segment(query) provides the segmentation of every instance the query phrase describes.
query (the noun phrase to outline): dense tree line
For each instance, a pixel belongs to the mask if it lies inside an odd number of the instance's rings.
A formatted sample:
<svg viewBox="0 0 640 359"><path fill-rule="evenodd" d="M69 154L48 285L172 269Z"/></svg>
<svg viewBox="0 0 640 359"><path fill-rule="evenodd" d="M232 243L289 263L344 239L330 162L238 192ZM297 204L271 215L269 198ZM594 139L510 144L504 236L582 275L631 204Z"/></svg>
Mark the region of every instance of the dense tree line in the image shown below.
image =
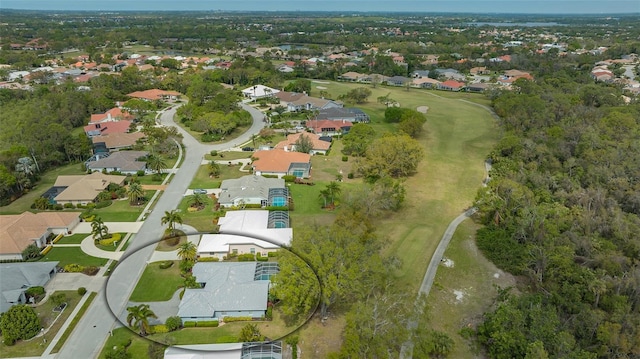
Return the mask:
<svg viewBox="0 0 640 359"><path fill-rule="evenodd" d="M491 155L493 167L488 188L480 190L477 200L483 227L477 234L478 245L498 266L523 278L523 295L503 293L478 329L478 337L493 358L528 358L535 353L554 358L632 358L640 356L640 204L640 105L636 103L624 106L617 87L586 83L561 71L536 82L518 82L517 91L496 94L492 103L506 133Z"/></svg>

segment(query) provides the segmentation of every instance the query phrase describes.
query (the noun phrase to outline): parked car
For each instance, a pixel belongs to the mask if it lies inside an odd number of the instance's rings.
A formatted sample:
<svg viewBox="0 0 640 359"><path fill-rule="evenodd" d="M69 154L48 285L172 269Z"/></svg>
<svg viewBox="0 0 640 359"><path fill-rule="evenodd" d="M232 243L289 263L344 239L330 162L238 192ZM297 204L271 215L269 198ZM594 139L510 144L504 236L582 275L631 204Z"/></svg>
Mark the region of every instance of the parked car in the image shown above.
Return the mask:
<svg viewBox="0 0 640 359"><path fill-rule="evenodd" d="M194 189L193 192L195 194L207 194L207 190L205 189Z"/></svg>
<svg viewBox="0 0 640 359"><path fill-rule="evenodd" d="M254 148L252 147L243 147L242 150L245 151L254 151Z"/></svg>

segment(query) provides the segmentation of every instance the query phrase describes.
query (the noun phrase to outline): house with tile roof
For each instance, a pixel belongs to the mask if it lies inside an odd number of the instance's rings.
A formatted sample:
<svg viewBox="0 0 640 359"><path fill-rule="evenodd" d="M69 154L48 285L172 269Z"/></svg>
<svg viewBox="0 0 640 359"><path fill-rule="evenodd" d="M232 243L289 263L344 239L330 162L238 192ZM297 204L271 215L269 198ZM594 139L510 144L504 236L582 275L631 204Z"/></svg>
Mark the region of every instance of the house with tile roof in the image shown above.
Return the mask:
<svg viewBox="0 0 640 359"><path fill-rule="evenodd" d="M287 204L289 195L288 190L283 179L277 178L268 178L256 175L250 175L235 179L229 179L222 181L220 188L221 192L218 196L218 203L223 207L228 207L239 206L249 204L260 205L261 207L272 206L283 206Z"/></svg>
<svg viewBox="0 0 640 359"><path fill-rule="evenodd" d="M280 142L274 146L274 149L280 149L286 151L296 151L296 144L303 136L307 138L312 144L312 148L309 154L313 155L317 154L321 154L325 155L329 150L331 146L331 142L320 139L321 135L313 133L303 132L288 135L286 139Z"/></svg>
<svg viewBox="0 0 640 359"><path fill-rule="evenodd" d="M24 212L22 214L16 215L4 215L0 216L0 260L8 260L15 259L22 260L22 251L30 245L34 244L40 248L45 246L47 238L52 234L66 234L73 230L80 220L79 216L80 212L42 212L38 213Z"/></svg>
<svg viewBox="0 0 640 359"><path fill-rule="evenodd" d="M304 110L319 110L331 108L338 108L343 106L343 104L339 102L328 99L319 98L310 96L304 94L298 99L287 103L287 109L292 112Z"/></svg>
<svg viewBox="0 0 640 359"><path fill-rule="evenodd" d="M126 111L123 111L120 107L115 107L105 112L100 114L93 114L91 115L89 123L96 123L113 122L123 120L133 121L134 116Z"/></svg>
<svg viewBox="0 0 640 359"><path fill-rule="evenodd" d="M275 175L279 178L285 175L292 175L298 178L306 178L310 177L311 171L311 155L298 152L288 152L281 149L275 149L271 150L264 150L256 151L251 157L256 159L252 163L253 173L259 175Z"/></svg>
<svg viewBox="0 0 640 359"><path fill-rule="evenodd" d="M94 153L107 152L113 152L133 147L138 141L143 139L147 136L141 132L135 132L131 133L109 133L98 136L91 137L94 148Z"/></svg>
<svg viewBox="0 0 640 359"><path fill-rule="evenodd" d="M436 79L432 79L427 77L423 77L421 78L414 78L412 81L412 85L413 87L424 88L437 88L438 84L442 83Z"/></svg>
<svg viewBox="0 0 640 359"><path fill-rule="evenodd" d="M173 101L177 100L182 95L178 92L174 91L168 91L157 89L151 89L143 91L138 91L131 93L127 94L127 96L144 100L149 101L153 101L160 100L169 101L167 100Z"/></svg>
<svg viewBox="0 0 640 359"><path fill-rule="evenodd" d="M85 162L86 169L93 172L107 172L107 173L116 171L126 175L133 175L140 171L147 171L146 161L140 160L145 158L150 154L146 151L117 151L107 157L99 158L94 161Z"/></svg>
<svg viewBox="0 0 640 359"><path fill-rule="evenodd" d="M350 71L352 72L347 72L339 76L338 75L338 80L352 82L359 82L361 78L368 76L365 74L359 74L361 73Z"/></svg>
<svg viewBox="0 0 640 359"><path fill-rule="evenodd" d="M114 121L97 122L93 122L84 127L85 134L89 137L112 134L117 133L128 133L131 126L132 122L127 120L112 120Z"/></svg>
<svg viewBox="0 0 640 359"><path fill-rule="evenodd" d="M80 204L85 205L89 203L94 202L99 193L106 189L111 182L122 186L127 176L113 175L107 175L100 172L94 172L88 175L76 175L58 176L58 177L53 187L64 187L53 199L53 203L62 204L70 203L75 205Z"/></svg>
<svg viewBox="0 0 640 359"><path fill-rule="evenodd" d="M57 271L56 269L59 262L54 261L50 262L7 263L0 263L0 313L4 313L14 305L21 304L28 304L25 293L29 288L38 286L43 287L54 277Z"/></svg>
<svg viewBox="0 0 640 359"><path fill-rule="evenodd" d="M463 89L465 85L465 83L456 81L454 80L448 80L441 83L437 84L437 89L441 90L450 91L459 91Z"/></svg>
<svg viewBox="0 0 640 359"><path fill-rule="evenodd" d="M317 135L321 137L331 137L340 135L344 135L348 133L353 125L353 122L345 120L326 120L310 120L306 122L306 127L312 132Z"/></svg>
<svg viewBox="0 0 640 359"><path fill-rule="evenodd" d="M192 269L192 273L200 287L186 289L179 305L177 314L184 321L205 321L216 320L223 321L227 317L245 317L260 318L266 315L270 285L270 276L278 272L277 262L197 262Z"/></svg>

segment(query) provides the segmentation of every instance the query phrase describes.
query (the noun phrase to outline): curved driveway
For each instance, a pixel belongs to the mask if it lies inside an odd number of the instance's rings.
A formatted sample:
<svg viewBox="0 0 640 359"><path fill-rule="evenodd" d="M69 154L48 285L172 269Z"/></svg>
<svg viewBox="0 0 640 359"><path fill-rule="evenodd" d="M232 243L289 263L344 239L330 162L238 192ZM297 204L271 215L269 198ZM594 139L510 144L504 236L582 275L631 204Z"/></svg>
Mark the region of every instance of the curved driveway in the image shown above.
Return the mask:
<svg viewBox="0 0 640 359"><path fill-rule="evenodd" d="M164 227L161 222L164 212L177 208L192 179L195 175L202 161L204 155L212 150L225 150L248 141L264 127L264 115L259 111L245 104L241 104L242 108L248 111L253 116L253 123L249 130L237 138L227 143L212 145L201 144L173 121L177 106L162 112L159 121L162 125L171 125L176 127L183 136L182 142L187 150L184 161L162 195L157 202L153 211L146 219L136 236L123 255L122 260L112 273L103 293L96 298L78 324L72 335L65 344L57 357L62 359L91 358L97 358L110 331L119 324L109 307L116 312L117 316L126 311L127 301L142 273L146 262L150 259L154 249L153 243L163 236Z"/></svg>

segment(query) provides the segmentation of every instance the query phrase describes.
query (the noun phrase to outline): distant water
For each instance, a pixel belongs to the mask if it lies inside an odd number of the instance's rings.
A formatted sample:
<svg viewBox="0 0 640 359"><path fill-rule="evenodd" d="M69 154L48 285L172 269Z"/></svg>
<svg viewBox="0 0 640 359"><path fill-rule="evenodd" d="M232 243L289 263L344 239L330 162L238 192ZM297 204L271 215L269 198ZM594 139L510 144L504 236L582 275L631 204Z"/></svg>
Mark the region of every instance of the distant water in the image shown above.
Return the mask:
<svg viewBox="0 0 640 359"><path fill-rule="evenodd" d="M515 22L468 22L467 25L474 26L483 26L506 27L534 27L557 26L567 26L567 24L562 24L554 22L519 22L513 23Z"/></svg>

